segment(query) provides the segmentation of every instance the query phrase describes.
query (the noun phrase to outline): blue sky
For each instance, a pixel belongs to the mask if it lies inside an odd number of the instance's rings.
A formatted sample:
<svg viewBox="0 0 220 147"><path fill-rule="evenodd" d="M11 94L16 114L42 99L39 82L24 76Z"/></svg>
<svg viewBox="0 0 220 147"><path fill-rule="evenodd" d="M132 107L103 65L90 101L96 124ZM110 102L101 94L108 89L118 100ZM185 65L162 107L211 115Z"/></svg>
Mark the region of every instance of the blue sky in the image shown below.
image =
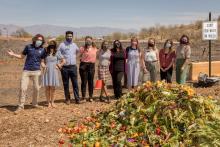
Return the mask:
<svg viewBox="0 0 220 147"><path fill-rule="evenodd" d="M217 17L220 13L220 0L58 0L0 0L0 14L1 24L14 24L24 26L39 24L50 24L63 26L82 27L101 26L123 28L132 28L139 29L143 27L147 27L152 26L156 24L166 25L173 24L190 23L196 20L207 19L209 10L213 12L213 17Z"/></svg>

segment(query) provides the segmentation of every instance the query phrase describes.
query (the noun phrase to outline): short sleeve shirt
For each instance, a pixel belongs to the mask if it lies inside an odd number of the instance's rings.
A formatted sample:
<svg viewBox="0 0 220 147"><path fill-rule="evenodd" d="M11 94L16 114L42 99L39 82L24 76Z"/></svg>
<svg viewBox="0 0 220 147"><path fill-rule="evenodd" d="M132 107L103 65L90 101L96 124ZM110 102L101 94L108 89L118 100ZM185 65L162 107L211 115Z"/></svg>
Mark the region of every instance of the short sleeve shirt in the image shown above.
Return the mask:
<svg viewBox="0 0 220 147"><path fill-rule="evenodd" d="M46 56L46 50L43 48L37 48L32 45L27 45L23 51L22 54L26 56L25 64L24 66L24 70L33 71L40 70L40 68L41 60L45 58Z"/></svg>
<svg viewBox="0 0 220 147"><path fill-rule="evenodd" d="M179 45L176 50L176 58L179 59L189 59L191 56L191 49L189 45Z"/></svg>

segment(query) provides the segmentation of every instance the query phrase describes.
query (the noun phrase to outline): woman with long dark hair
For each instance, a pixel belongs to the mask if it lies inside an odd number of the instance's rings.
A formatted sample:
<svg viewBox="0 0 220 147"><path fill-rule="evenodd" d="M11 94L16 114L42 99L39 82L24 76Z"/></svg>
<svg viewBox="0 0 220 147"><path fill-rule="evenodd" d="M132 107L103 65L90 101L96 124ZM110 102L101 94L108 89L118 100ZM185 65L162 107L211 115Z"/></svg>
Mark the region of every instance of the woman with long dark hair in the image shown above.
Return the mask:
<svg viewBox="0 0 220 147"><path fill-rule="evenodd" d="M169 39L165 41L163 49L161 49L159 53L160 67L160 74L161 80L165 80L166 82L171 83L172 81L172 77L173 67L175 60L176 55L174 50L173 49L173 41Z"/></svg>
<svg viewBox="0 0 220 147"><path fill-rule="evenodd" d="M115 40L113 43L113 49L111 50L110 65L110 72L112 76L112 81L114 90L114 94L116 99L120 98L122 95L122 86L121 81L124 75L125 69L126 56L126 52L123 49L122 44L119 40Z"/></svg>
<svg viewBox="0 0 220 147"><path fill-rule="evenodd" d="M189 68L189 64L191 55L191 50L189 38L187 35L182 35L182 37L180 39L180 43L176 50L176 82L180 84L185 84Z"/></svg>
<svg viewBox="0 0 220 147"><path fill-rule="evenodd" d="M65 61L64 59L61 59L61 63L59 63L59 57L57 53L57 45L56 41L52 40L53 41L50 41L48 46L46 49L47 54L45 60L46 67L45 68L43 73L44 73L42 77L42 86L45 86L45 92L48 104L48 107L56 107L54 103L55 86L56 87L60 85L58 74L59 67L61 67L64 65Z"/></svg>
<svg viewBox="0 0 220 147"><path fill-rule="evenodd" d="M97 50L95 43L94 44L93 39L91 36L87 36L85 39L85 44L84 46L80 48L81 57L80 62L81 60L79 69L81 80L81 85L82 99L85 99L86 95L86 89L87 83L88 81L89 93L89 97L88 101L91 102L93 101L93 95L94 83L95 65L96 60Z"/></svg>

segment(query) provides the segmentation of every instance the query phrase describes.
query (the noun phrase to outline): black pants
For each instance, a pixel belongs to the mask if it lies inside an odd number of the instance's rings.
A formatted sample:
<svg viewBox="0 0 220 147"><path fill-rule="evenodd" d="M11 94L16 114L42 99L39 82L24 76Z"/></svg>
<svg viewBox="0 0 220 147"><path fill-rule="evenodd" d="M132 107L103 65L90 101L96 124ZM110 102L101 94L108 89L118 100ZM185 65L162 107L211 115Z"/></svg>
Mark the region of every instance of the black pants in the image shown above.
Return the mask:
<svg viewBox="0 0 220 147"><path fill-rule="evenodd" d="M167 83L171 83L172 81L171 82L172 78L173 67L172 67L170 68L165 72L164 73L161 69L160 72L161 80L165 80Z"/></svg>
<svg viewBox="0 0 220 147"><path fill-rule="evenodd" d="M81 83L81 87L82 97L85 98L86 94L86 89L87 83L88 81L89 97L91 98L93 97L94 81L95 67L95 63L93 63L81 62L80 64L79 73L80 71Z"/></svg>
<svg viewBox="0 0 220 147"><path fill-rule="evenodd" d="M124 72L118 71L114 71L112 74L112 81L113 85L114 93L116 99L120 98L122 95L122 83L121 82L124 75Z"/></svg>
<svg viewBox="0 0 220 147"><path fill-rule="evenodd" d="M78 83L77 78L77 66L75 65L71 65L67 66L63 66L61 70L62 79L64 88L65 99L68 100L70 100L69 84L69 80L70 78L72 83L74 96L76 101L79 101L80 100L79 95Z"/></svg>

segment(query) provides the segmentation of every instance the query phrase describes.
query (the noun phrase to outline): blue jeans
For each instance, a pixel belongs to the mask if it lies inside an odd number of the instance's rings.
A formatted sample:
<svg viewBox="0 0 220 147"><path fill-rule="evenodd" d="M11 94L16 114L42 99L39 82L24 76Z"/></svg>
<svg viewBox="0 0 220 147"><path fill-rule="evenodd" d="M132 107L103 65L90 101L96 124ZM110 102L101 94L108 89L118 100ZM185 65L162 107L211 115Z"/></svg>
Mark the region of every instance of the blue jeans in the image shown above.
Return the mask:
<svg viewBox="0 0 220 147"><path fill-rule="evenodd" d="M69 80L70 78L72 83L74 96L76 101L79 101L80 100L79 95L78 83L77 76L78 76L77 73L77 66L75 65L69 65L67 66L63 66L61 70L61 73L63 82L64 90L65 98L66 100L70 100L69 84Z"/></svg>

